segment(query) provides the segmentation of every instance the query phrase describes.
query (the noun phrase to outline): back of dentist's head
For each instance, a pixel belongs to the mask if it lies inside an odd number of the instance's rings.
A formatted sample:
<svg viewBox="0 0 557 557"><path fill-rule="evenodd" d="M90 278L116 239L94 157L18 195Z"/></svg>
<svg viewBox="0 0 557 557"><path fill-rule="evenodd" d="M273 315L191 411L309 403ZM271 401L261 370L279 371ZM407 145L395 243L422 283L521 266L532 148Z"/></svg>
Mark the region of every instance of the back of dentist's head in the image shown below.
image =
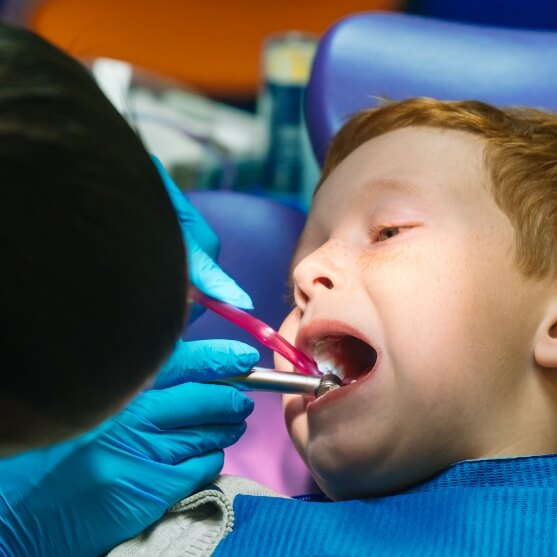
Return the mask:
<svg viewBox="0 0 557 557"><path fill-rule="evenodd" d="M0 24L0 228L2 267L0 295L0 358L0 455L62 439L88 428L116 410L145 383L170 352L183 327L185 307L186 262L180 230L159 175L138 138L97 87L86 68L31 32Z"/></svg>

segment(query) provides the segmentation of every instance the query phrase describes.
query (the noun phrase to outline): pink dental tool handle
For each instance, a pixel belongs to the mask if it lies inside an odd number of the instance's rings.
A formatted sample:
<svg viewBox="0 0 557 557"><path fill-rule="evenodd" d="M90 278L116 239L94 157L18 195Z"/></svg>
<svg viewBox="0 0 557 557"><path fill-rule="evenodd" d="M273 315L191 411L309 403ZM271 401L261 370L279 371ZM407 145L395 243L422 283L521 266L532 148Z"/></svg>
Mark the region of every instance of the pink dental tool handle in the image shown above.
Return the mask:
<svg viewBox="0 0 557 557"><path fill-rule="evenodd" d="M310 375L322 375L314 361L292 345L277 332L268 325L250 314L230 304L217 300L206 295L192 286L190 295L192 299L217 314L244 329L247 331L266 347L281 355L296 367L297 371Z"/></svg>

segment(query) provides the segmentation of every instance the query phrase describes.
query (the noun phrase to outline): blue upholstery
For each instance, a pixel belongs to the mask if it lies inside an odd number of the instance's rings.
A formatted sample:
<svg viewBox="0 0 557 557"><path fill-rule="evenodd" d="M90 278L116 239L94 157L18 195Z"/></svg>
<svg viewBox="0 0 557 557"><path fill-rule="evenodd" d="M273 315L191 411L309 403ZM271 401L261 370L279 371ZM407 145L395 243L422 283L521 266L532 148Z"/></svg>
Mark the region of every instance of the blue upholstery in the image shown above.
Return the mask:
<svg viewBox="0 0 557 557"><path fill-rule="evenodd" d="M427 96L445 99L477 99L500 105L526 105L557 110L557 31L526 31L447 22L418 16L374 12L351 16L335 24L320 41L306 95L306 120L311 141L318 160L322 162L330 139L348 117L360 109L371 106L381 97L397 100L414 96Z"/></svg>

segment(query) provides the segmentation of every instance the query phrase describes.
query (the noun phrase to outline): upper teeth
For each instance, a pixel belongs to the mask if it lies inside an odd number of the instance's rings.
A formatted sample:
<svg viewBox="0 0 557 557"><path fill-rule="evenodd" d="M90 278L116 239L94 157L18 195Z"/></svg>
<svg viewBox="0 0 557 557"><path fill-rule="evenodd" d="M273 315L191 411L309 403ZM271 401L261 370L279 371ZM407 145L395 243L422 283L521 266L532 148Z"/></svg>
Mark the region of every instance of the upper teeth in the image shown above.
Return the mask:
<svg viewBox="0 0 557 557"><path fill-rule="evenodd" d="M322 360L316 356L315 360L317 364L320 371L324 373L335 373L336 370L338 366L336 366L334 362L331 360Z"/></svg>
<svg viewBox="0 0 557 557"><path fill-rule="evenodd" d="M345 377L345 372L344 368L337 358L339 352L340 340L333 337L324 337L315 343L313 351L314 353L314 359L320 371L324 373L334 373L342 379Z"/></svg>

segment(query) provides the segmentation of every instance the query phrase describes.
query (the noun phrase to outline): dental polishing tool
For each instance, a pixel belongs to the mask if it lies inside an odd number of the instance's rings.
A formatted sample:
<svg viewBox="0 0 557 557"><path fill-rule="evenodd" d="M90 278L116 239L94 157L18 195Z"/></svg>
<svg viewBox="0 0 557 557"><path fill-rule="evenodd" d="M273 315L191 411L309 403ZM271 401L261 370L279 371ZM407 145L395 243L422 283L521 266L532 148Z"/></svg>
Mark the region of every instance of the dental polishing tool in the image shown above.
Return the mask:
<svg viewBox="0 0 557 557"><path fill-rule="evenodd" d="M321 376L293 373L258 367L254 367L251 371L245 374L227 377L222 379L214 379L209 382L233 386L243 391L259 391L274 392L286 394L313 394L318 398L327 392L342 386L342 382L339 377L331 373L327 373Z"/></svg>

